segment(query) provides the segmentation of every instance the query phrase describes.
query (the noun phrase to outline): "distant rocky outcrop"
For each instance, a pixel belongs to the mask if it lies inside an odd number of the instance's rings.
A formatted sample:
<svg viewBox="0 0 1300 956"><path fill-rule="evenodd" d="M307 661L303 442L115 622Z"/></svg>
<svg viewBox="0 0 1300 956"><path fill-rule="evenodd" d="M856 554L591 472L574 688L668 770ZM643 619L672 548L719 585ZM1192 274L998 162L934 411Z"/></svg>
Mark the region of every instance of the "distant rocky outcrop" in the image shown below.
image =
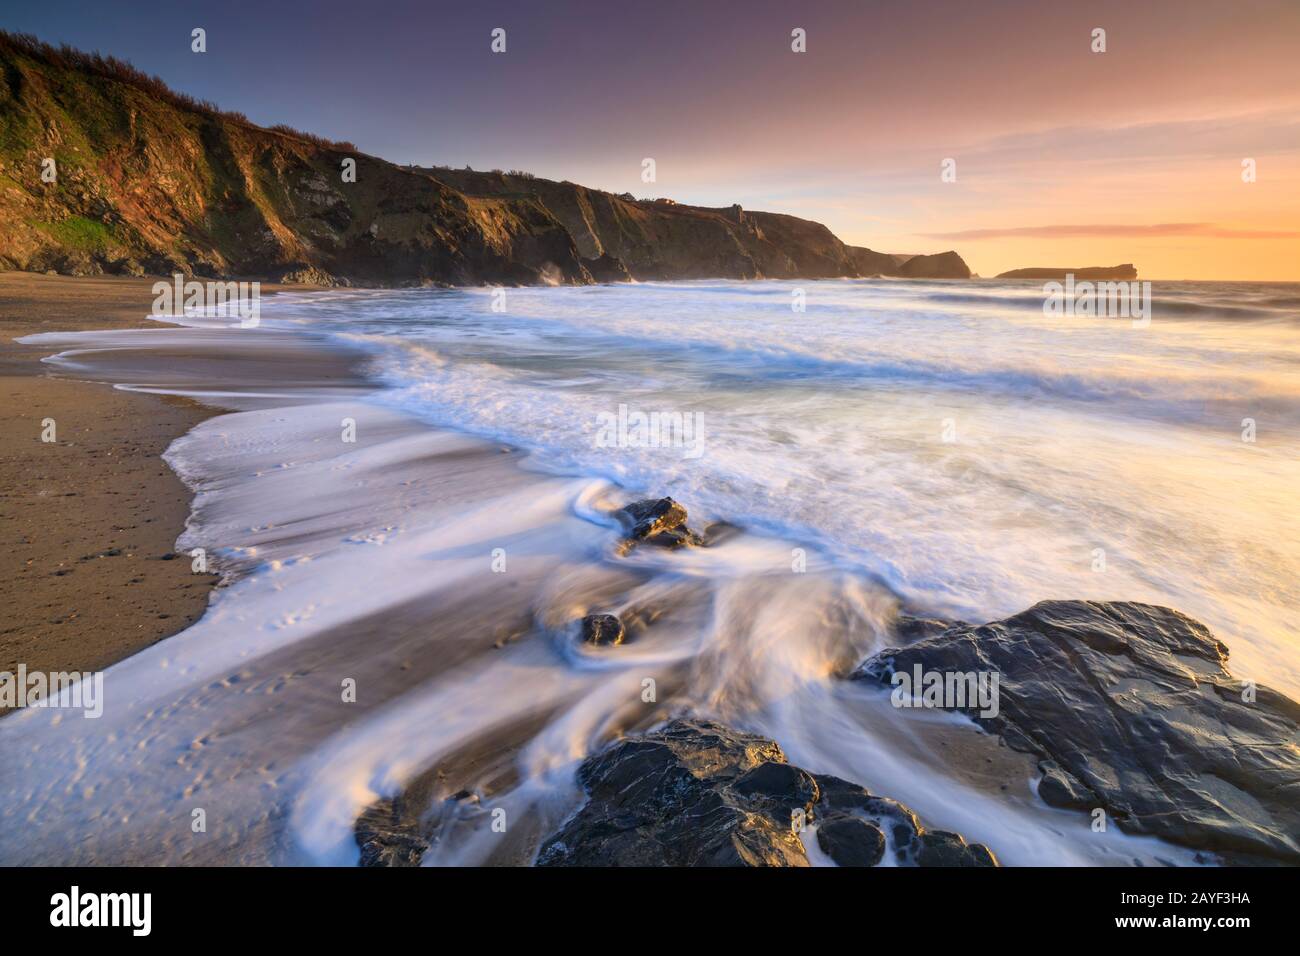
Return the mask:
<svg viewBox="0 0 1300 956"><path fill-rule="evenodd" d="M909 258L900 266L899 275L906 278L967 279L971 276L970 268L954 250L932 255L920 255Z"/></svg>
<svg viewBox="0 0 1300 956"><path fill-rule="evenodd" d="M940 632L929 621L916 642L875 655L855 676L888 685L895 672L997 673L1000 681L998 715L982 718L976 704L964 711L1016 749L1039 757L1042 775L1038 794L1049 804L1088 811L1101 807L1125 831L1156 836L1238 862L1300 861L1300 706L1281 694L1234 679L1227 670L1228 649L1200 623L1168 608L1125 602L1048 601L1007 619L983 625L956 624Z"/></svg>
<svg viewBox="0 0 1300 956"><path fill-rule="evenodd" d="M972 271L956 252L950 251L933 255L905 255L882 253L862 247L848 247L851 260L861 276L898 277L924 279L969 279Z"/></svg>
<svg viewBox="0 0 1300 956"><path fill-rule="evenodd" d="M1064 281L1069 274L1079 281L1095 281L1102 280L1121 281L1135 280L1138 274L1134 265L1129 263L1108 267L1058 268L1038 267L1013 270L999 274L996 278L1005 279L1035 279Z"/></svg>
<svg viewBox="0 0 1300 956"><path fill-rule="evenodd" d="M540 849L536 863L542 866L808 866L805 842L816 831L818 846L841 866L874 866L892 852L895 864L930 866L996 866L996 860L986 847L967 843L959 834L925 829L909 808L836 777L812 774L789 764L776 742L704 720L678 718L659 731L621 740L584 761L577 775L589 799Z"/></svg>
<svg viewBox="0 0 1300 956"><path fill-rule="evenodd" d="M649 279L732 278L830 278L869 275L955 277L969 274L954 252L935 257L890 257L887 266L838 240L824 225L788 215L634 198L524 174L395 165L340 144L282 127L268 129L170 90L159 80L117 60L48 46L29 37L0 33L0 268L87 275L99 273L259 277L328 285L574 284ZM53 182L41 179L46 158L56 161Z"/></svg>

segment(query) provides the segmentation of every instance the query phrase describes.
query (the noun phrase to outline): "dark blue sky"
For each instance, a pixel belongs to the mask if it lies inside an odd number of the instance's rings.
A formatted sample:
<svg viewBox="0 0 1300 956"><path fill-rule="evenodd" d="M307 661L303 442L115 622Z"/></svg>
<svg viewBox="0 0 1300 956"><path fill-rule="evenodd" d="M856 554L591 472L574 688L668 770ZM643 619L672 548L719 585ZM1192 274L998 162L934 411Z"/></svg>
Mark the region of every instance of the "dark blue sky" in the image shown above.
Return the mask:
<svg viewBox="0 0 1300 956"><path fill-rule="evenodd" d="M682 129L675 119L708 120L708 109L746 121L782 92L782 83L820 72L793 58L788 48L791 25L808 28L823 54L850 54L868 39L865 30L854 40L853 27L870 3L817 4L664 2L463 2L356 0L177 2L4 2L3 27L122 57L176 87L267 124L282 122L351 142L395 161L447 162L479 166L572 163L576 151L627 151L635 166L671 133L707 139L714 128ZM190 52L190 30L197 25L207 30L208 53ZM507 29L507 54L490 52L490 31L497 26Z"/></svg>

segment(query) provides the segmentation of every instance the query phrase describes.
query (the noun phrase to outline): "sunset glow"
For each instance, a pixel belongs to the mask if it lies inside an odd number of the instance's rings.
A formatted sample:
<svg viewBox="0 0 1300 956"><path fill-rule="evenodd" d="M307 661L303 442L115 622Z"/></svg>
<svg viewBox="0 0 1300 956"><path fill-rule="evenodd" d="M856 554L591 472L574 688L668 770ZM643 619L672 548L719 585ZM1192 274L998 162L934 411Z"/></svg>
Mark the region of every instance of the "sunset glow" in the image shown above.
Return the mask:
<svg viewBox="0 0 1300 956"><path fill-rule="evenodd" d="M539 175L644 196L639 163L653 155L659 170L653 194L702 205L740 204L822 221L847 243L892 251L932 252L954 247L981 276L1022 267L1136 264L1145 278L1300 280L1300 6L1291 0L1100 2L1074 7L1017 2L746 4L743 18L721 5L657 2L615 19L601 3L571 4L565 17L510 4L393 4L389 16L352 19L352 4L328 0L309 18L265 5L204 3L123 11L110 25L77 15L80 4L10 10L6 26L86 48L103 47L183 90L266 124L282 123L355 142L361 149L394 162L526 169ZM182 35L206 17L220 29L223 59L196 57L162 37ZM515 37L509 56L494 58L481 38L500 23ZM806 30L809 56L792 55L788 37L795 26ZM1205 224L1197 231L1149 233L1150 226L1171 223ZM940 162L956 159L957 181L940 183ZM1256 160L1257 181L1242 182L1242 160ZM1091 52L1095 28L1106 30L1106 52ZM1074 225L1110 229L1089 237L1062 228ZM231 16L257 20L257 29L234 29ZM231 72L234 60L258 67Z"/></svg>

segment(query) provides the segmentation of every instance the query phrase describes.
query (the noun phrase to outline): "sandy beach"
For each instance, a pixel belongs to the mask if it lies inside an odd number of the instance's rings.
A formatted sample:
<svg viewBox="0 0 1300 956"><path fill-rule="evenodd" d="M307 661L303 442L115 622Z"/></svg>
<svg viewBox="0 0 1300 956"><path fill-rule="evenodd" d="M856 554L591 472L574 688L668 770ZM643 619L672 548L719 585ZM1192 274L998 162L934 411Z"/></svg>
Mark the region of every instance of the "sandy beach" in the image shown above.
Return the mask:
<svg viewBox="0 0 1300 956"><path fill-rule="evenodd" d="M0 597L7 610L0 636L0 670L14 670L21 661L34 671L96 671L188 626L202 613L216 576L193 574L187 557L174 555L174 544L185 523L192 495L160 458L169 443L212 413L189 399L132 393L62 376L41 361L51 349L16 343L15 338L38 333L157 327L148 318L151 281L120 278L80 279L24 273L0 273L0 392L5 397L0 410L0 467L6 547L0 551ZM56 442L42 442L43 419L54 418Z"/></svg>
<svg viewBox="0 0 1300 956"><path fill-rule="evenodd" d="M119 400L122 419L154 429L157 407L187 411L148 447L136 438L140 464L171 484L141 489L139 507L158 529L152 544L161 556L178 547L185 555L161 564L180 573L157 584L158 613L175 615L146 640L126 640L120 623L104 621L101 657L36 658L17 645L14 657L29 668L117 666L106 674L107 697L124 701L69 736L29 712L6 746L14 759L0 784L28 779L61 746L111 755L115 740L150 740L150 747L127 749L139 772L89 805L46 799L41 843L6 847L4 858L87 863L266 863L284 859L283 812L261 790L271 779L333 795L330 774L310 786L313 752L329 752L354 727L370 740L368 726L405 693L467 668L478 669L531 630L534 603L560 569L554 549L581 532L584 523L568 512L569 482L544 481L518 468L519 454L488 443L435 431L401 414L354 403L368 389L348 353L307 336L259 329L255 337L133 320L149 284L10 277L10 286L26 293L24 309L64 316L84 298L119 303L116 324L89 310L85 323L58 319L15 327L15 334L94 332L54 343L13 347L26 361L13 386L64 388L71 407L113 408L103 398ZM550 555L513 552L510 582L503 594L491 574L467 575L463 560L451 575L397 582L388 565L350 570L349 543L378 546L402 514L433 508L438 515L436 540L452 534L452 516L503 498L518 500L492 523L475 521L464 529L482 537L517 535L533 520L538 538L554 537ZM510 781L510 763L545 716L588 677L561 681L538 700L520 699L517 716L480 725L468 719L454 761L438 770L439 789L461 789L485 773ZM245 808L198 843L177 823L169 794L206 794L206 802ZM216 575L190 576L188 548L197 542L207 546L227 584L222 605L174 641L137 653L200 618ZM337 425L344 418L359 421L355 453L376 455L359 500ZM611 595L640 577L606 574L579 561L572 569L583 592ZM198 500L158 456L184 434L178 453L200 485ZM206 395L207 407L187 399L108 388L106 381ZM121 823L100 828L93 846L75 839L101 814L108 799ZM542 833L537 822L518 836L533 839L504 852L502 861L523 862ZM544 661L548 651L533 641L530 664L514 665L492 680L499 684ZM112 580L98 575L78 592L112 604ZM39 357L61 351L58 376L86 376L88 383L40 375ZM298 572L286 598L262 592L267 577ZM551 615L560 626L577 607L562 591ZM345 674L363 688L354 700L340 700L338 679ZM164 528L159 503L167 489L174 494L175 518ZM188 619L177 619L177 591L196 597ZM481 678L453 692L469 701L484 692ZM262 451L240 437L281 437ZM346 566L332 573L325 558L338 549ZM250 525L250 514L276 515L276 521ZM76 513L58 513L71 530L80 523ZM280 647L290 624L303 635ZM98 605L82 600L82 615L100 614ZM413 734L408 742L421 754L428 742ZM109 502L102 519L111 523L120 512ZM81 467L96 478L93 459ZM313 555L320 570L302 566Z"/></svg>
<svg viewBox="0 0 1300 956"><path fill-rule="evenodd" d="M217 411L221 398L205 403L186 397L113 388L111 384L132 380L134 350L126 346L91 367L72 368L43 362L58 348L14 341L28 335L138 330L165 334L169 327L150 318L154 279L112 277L78 278L12 272L0 274L0 390L6 398L0 411L0 472L6 547L0 555L0 597L8 608L0 640L0 671L13 671L21 662L31 671L98 671L187 627L203 613L218 575L193 571L191 557L174 550L191 508L192 493L160 457L171 442ZM200 367L216 381L236 385L242 374L228 367L239 363L258 382L276 376L257 363L276 361L261 349L254 358L232 348L218 357L208 350L181 350L151 359L149 379L160 379L160 357L186 369L185 380L193 385ZM317 380L350 377L350 369L334 357L317 355L317 364L299 355L294 367ZM55 420L54 442L42 441L45 419ZM265 284L263 294L304 289Z"/></svg>

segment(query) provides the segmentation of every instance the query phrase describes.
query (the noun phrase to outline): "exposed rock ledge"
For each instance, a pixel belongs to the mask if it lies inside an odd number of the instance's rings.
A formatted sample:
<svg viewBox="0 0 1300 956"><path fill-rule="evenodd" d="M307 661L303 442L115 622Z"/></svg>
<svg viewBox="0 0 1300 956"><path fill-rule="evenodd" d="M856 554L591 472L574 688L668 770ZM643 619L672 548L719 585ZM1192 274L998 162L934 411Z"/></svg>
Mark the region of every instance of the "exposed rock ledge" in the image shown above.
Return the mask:
<svg viewBox="0 0 1300 956"><path fill-rule="evenodd" d="M818 846L840 865L872 866L892 852L898 863L926 866L995 866L993 854L980 844L968 844L959 834L926 830L909 808L835 776L811 774L788 763L776 742L703 720L677 719L659 731L619 741L584 761L577 776L590 798L539 851L537 863L543 866L808 866L804 840L811 839L815 827ZM802 839L791 822L802 817L806 827Z"/></svg>
<svg viewBox="0 0 1300 956"><path fill-rule="evenodd" d="M1038 794L1049 804L1088 811L1101 807L1124 831L1158 836L1171 842L1220 854L1226 862L1300 861L1300 705L1265 687L1252 688L1231 676L1226 667L1228 651L1202 624L1168 608L1125 602L1048 601L1010 618L980 626L958 624L899 649L885 651L868 661L856 676L888 684L895 671L992 672L1000 675L999 713L985 719L973 708L962 709L1017 750L1037 755L1043 775Z"/></svg>

